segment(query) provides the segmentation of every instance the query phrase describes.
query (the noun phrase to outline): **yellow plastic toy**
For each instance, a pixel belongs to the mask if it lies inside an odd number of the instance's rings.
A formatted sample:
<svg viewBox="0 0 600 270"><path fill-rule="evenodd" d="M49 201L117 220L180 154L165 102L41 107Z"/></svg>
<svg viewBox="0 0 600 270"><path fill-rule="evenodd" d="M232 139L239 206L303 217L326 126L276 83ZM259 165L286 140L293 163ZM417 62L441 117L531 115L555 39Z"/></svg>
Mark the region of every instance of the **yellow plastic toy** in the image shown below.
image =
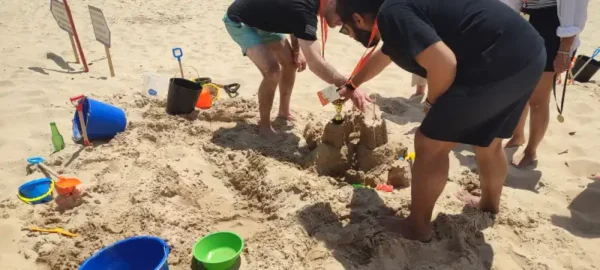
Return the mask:
<svg viewBox="0 0 600 270"><path fill-rule="evenodd" d="M67 231L61 228L46 229L34 227L29 228L30 231L44 232L51 233L58 233L66 236L75 237L79 235Z"/></svg>

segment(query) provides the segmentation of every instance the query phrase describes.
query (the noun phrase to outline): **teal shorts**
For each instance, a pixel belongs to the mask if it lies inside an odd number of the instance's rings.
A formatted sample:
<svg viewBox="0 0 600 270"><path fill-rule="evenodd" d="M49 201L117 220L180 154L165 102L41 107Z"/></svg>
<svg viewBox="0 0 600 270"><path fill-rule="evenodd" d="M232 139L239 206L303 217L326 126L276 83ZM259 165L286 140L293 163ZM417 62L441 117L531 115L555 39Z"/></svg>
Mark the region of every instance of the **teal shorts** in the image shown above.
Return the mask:
<svg viewBox="0 0 600 270"><path fill-rule="evenodd" d="M242 23L238 23L231 20L226 14L223 18L226 28L228 32L234 41L242 48L242 53L245 57L247 49L261 44L265 44L279 41L286 37L284 34L264 31L247 25Z"/></svg>

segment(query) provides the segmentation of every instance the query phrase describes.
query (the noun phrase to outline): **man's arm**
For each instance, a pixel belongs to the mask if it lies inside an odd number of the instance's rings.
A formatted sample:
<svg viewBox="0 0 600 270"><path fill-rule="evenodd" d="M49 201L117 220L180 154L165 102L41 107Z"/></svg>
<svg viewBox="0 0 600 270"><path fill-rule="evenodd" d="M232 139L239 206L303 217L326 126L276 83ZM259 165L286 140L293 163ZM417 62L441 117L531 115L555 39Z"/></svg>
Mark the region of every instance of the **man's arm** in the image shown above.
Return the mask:
<svg viewBox="0 0 600 270"><path fill-rule="evenodd" d="M291 44L294 55L295 54L299 53L300 50L298 42L298 38L295 35L291 34L290 33Z"/></svg>
<svg viewBox="0 0 600 270"><path fill-rule="evenodd" d="M345 83L347 79L339 73L328 63L321 57L320 49L319 47L320 45L318 41L313 41L298 39L298 44L304 55L307 61L308 66L311 71L320 78L330 84L334 84L339 87Z"/></svg>
<svg viewBox="0 0 600 270"><path fill-rule="evenodd" d="M390 58L381 51L381 49L379 49L373 53L366 63L362 68L352 79L353 85L358 86L370 80L378 75L392 62Z"/></svg>
<svg viewBox="0 0 600 270"><path fill-rule="evenodd" d="M452 84L456 75L457 62L456 57L452 50L442 41L438 41L421 52L416 56L416 60L421 66L427 70L427 78L429 91L427 97L428 102L434 104L437 99L438 98L445 93Z"/></svg>

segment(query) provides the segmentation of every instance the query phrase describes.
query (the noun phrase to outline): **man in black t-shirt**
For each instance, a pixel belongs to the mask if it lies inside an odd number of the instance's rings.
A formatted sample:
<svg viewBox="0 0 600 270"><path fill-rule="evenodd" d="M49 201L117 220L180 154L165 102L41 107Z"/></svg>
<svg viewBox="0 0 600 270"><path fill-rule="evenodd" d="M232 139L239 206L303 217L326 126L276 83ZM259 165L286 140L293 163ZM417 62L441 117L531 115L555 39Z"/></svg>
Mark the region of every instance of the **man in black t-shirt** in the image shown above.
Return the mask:
<svg viewBox="0 0 600 270"><path fill-rule="evenodd" d="M263 79L259 87L259 105L260 115L259 132L262 137L271 138L276 134L271 125L270 114L276 88L279 84L280 98L280 105L278 117L288 120L293 120L290 111L290 102L296 69L299 73L305 68L307 63L310 70L326 82L340 86L345 82L346 78L341 75L321 57L320 44L317 40L318 15L321 11L328 26L334 27L340 24L339 16L335 12L335 0L237 0L232 3L223 19L227 30L235 42L241 47L243 55L248 56L261 72ZM290 34L290 44L283 34Z"/></svg>
<svg viewBox="0 0 600 270"><path fill-rule="evenodd" d="M457 194L459 199L486 212L497 213L503 184L507 175L507 161L502 145L502 138L510 138L524 108L543 71L546 57L543 41L540 36L528 23L509 7L497 0L338 0L338 9L346 33L367 47L371 29L378 29L377 40L384 41L381 50L375 52L359 73L340 91L341 95L349 98L359 105L365 103L360 99L365 95L354 88L380 73L386 66L393 62L402 68L427 79L429 89L425 104L426 116L415 135L415 146L416 158L413 169L411 214L404 220L392 218L384 220L384 225L407 238L428 241L433 237L431 221L433 208L447 181L449 166L449 152L459 144L473 145L480 176L482 193L481 199L465 192Z"/></svg>

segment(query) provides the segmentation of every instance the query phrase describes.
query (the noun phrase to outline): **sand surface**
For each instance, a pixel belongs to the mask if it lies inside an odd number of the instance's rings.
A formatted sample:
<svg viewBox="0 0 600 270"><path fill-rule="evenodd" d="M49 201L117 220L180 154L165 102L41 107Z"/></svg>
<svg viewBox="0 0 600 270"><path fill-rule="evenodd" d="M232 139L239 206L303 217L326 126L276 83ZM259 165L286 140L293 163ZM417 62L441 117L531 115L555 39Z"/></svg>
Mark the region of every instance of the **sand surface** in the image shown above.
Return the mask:
<svg viewBox="0 0 600 270"><path fill-rule="evenodd" d="M387 171L393 167L401 178L406 176L405 165L393 160L394 155L412 148L414 131L424 116L419 99L411 99L410 74L392 66L365 87L376 96L376 112L385 122L385 129L365 116L363 130L376 130L379 134L349 134L344 146L330 146L319 140L322 128L334 114L333 106L321 107L315 93L327 85L308 71L298 74L293 97L293 111L299 120L294 126L276 125L283 134L279 142L262 141L257 135L257 112L256 91L261 75L228 36L221 20L229 1L88 1L74 1L71 8L91 72L85 74L75 61L67 34L58 28L49 10L48 1L2 1L0 12L0 177L0 269L74 269L95 251L118 240L135 235L156 235L166 240L172 249L168 262L172 270L190 269L193 242L213 230L234 230L247 242L241 260L241 269L595 269L600 263L600 186L586 177L600 170L600 74L592 82L569 87L565 107L565 123L557 123L553 100L550 127L540 149L537 167L521 170L510 168L502 198L501 211L493 225L489 216L467 208L452 195L463 188L476 193L478 185L473 152L466 146L452 151L450 179L434 211L436 236L431 244L413 243L386 232L377 221L378 216L407 214L410 203L410 189L397 189L391 193L353 188L343 181L378 183L386 180ZM178 65L171 55L171 48L179 46L184 50L183 65L187 76L211 77L218 83L241 83L240 97L223 97L214 108L183 117L165 115L166 90L150 97L142 88L142 73L150 72L170 77L178 72ZM110 141L86 150L71 141L73 109L68 97L80 94L124 108L128 118L127 130ZM49 166L68 176L75 176L84 181L75 197L57 197L47 205L25 205L15 197L17 188L26 181L45 176L38 168L27 168L26 157L44 155ZM326 59L348 75L364 50L359 44L331 30ZM87 8L88 3L103 9L112 31L112 54L117 77L110 78L103 46L94 39ZM579 52L589 55L600 41L600 1L590 1L588 22ZM80 234L75 238L22 231L27 226L60 227ZM67 144L65 150L52 154L49 122L56 122ZM336 178L319 175L320 170L352 170Z"/></svg>

